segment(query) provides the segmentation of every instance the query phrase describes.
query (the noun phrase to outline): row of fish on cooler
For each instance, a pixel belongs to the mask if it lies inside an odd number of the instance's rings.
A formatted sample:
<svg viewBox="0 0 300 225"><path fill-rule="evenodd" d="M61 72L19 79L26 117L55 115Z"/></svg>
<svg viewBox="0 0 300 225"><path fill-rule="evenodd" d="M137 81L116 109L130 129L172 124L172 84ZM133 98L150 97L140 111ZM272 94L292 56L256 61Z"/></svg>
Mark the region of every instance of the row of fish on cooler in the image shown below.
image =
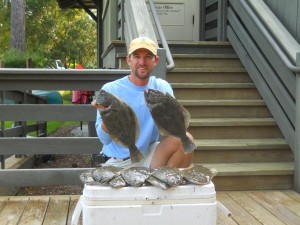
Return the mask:
<svg viewBox="0 0 300 225"><path fill-rule="evenodd" d="M133 163L139 162L143 159L143 155L136 146L136 142L139 136L140 129L137 118L134 111L132 109L128 104L118 97L102 89L101 89L96 96L96 104L102 107L98 108L102 119L109 132L111 138L117 143L129 149L131 161ZM179 138L182 142L185 154L189 153L195 150L196 146L190 138L186 134L190 119L190 113L181 105L180 105L176 99L168 93L165 93L158 90L148 89L144 91L145 100L154 121L158 128L160 134L163 136L171 135ZM128 131L125 135L124 130Z"/></svg>
<svg viewBox="0 0 300 225"><path fill-rule="evenodd" d="M146 167L131 167L123 169L123 168L111 166L106 166L97 168L83 172L80 176L80 180L85 184L96 184L108 185L114 188L119 188L127 186L132 186L136 187L144 185L152 185L160 188L165 190L173 186L184 185L192 183L193 184L204 185L210 183L212 179L217 173L215 169L210 169L200 165L193 165L190 167L182 170L177 168L171 167L164 167L153 169Z"/></svg>

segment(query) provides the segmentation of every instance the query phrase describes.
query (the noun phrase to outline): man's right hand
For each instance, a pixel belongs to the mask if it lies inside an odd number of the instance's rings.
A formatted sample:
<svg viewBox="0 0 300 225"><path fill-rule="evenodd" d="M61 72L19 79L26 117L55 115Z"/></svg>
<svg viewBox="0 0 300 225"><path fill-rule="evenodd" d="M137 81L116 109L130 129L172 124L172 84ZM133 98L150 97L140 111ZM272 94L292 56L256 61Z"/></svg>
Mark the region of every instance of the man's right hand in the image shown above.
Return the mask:
<svg viewBox="0 0 300 225"><path fill-rule="evenodd" d="M91 105L96 108L99 109L101 109L106 108L102 105L97 103L96 100L95 100L91 102ZM109 133L107 128L103 121L102 120L101 127L106 133Z"/></svg>

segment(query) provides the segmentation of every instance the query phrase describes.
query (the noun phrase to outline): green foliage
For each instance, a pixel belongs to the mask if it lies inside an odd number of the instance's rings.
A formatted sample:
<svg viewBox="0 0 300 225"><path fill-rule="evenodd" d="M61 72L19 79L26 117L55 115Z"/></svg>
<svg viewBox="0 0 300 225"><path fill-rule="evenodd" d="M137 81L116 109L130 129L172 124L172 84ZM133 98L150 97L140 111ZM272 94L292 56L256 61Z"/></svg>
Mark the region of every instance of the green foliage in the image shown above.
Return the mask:
<svg viewBox="0 0 300 225"><path fill-rule="evenodd" d="M4 62L6 68L26 68L26 57L25 53L22 52L16 49L11 49L5 53L2 57L2 59Z"/></svg>
<svg viewBox="0 0 300 225"><path fill-rule="evenodd" d="M42 68L51 64L54 60L59 59L66 65L73 63L80 63L89 68L95 68L96 62L96 22L90 18L84 10L80 9L74 9L62 10L59 8L56 0L26 0L26 25L25 29L26 33L26 51L25 55L29 58L32 58L34 67ZM0 56L6 54L9 49L10 23L10 3L5 4L0 0Z"/></svg>
<svg viewBox="0 0 300 225"><path fill-rule="evenodd" d="M28 59L31 59L32 61L33 67L41 68L46 66L49 62L50 61L46 59L42 56L38 55L39 54L35 52L31 53L27 52L22 52L16 49L9 49L7 52L2 55L2 59L6 68L26 68L26 63Z"/></svg>
<svg viewBox="0 0 300 225"><path fill-rule="evenodd" d="M80 122L78 121L67 121L63 122L59 121L49 121L51 122L47 122L47 135L51 135L52 134L60 128L62 127L75 126L75 125L79 126L80 124Z"/></svg>
<svg viewBox="0 0 300 225"><path fill-rule="evenodd" d="M6 3L8 2L2 1L0 0L0 41L0 56L2 56L5 52L9 50L10 26L10 4Z"/></svg>

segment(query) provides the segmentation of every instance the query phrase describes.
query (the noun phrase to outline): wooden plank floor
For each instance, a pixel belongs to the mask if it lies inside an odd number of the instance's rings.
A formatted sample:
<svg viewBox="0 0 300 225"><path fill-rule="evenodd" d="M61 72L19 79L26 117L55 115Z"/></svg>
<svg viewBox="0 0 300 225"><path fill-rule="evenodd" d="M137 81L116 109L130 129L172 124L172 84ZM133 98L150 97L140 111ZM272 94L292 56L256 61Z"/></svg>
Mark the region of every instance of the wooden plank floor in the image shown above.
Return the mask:
<svg viewBox="0 0 300 225"><path fill-rule="evenodd" d="M217 192L217 199L221 204L218 205L217 218L217 224L222 225L253 224L278 225L282 224L295 225L300 225L300 195L292 191L288 190L286 191L260 191L238 192L234 191L230 192ZM0 225L23 225L27 224L34 225L60 225L71 224L71 217L77 202L80 196L4 196L0 197ZM228 212L232 213L232 217L228 217Z"/></svg>

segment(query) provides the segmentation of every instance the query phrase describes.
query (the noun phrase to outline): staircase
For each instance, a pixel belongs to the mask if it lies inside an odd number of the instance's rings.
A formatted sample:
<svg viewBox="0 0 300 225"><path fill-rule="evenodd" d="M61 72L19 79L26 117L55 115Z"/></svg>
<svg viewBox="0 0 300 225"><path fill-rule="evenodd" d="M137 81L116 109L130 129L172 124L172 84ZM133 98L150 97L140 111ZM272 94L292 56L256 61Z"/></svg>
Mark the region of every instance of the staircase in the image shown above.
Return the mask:
<svg viewBox="0 0 300 225"><path fill-rule="evenodd" d="M271 189L289 189L293 187L293 173L294 169L292 152L273 118L248 74L232 48L228 43L210 42L200 42L196 44L175 44L170 46L176 66L174 70L167 73L167 79L173 87L175 96L179 101L191 113L191 120L188 130L194 137L197 147L194 154L193 162L198 164L217 169L218 173L213 180L217 190L248 190Z"/></svg>
<svg viewBox="0 0 300 225"><path fill-rule="evenodd" d="M171 51L176 65L175 69L167 74L167 79L172 85L176 97L179 101L191 114L191 118L189 130L193 135L198 147L194 154L194 163L201 164L211 168L216 168L219 174L213 179L217 190L245 190L268 189L288 189L293 187L293 155L282 134L248 74L228 43L201 42L195 45L180 48L180 54L176 54L176 46ZM183 48L189 51L191 47L194 54L184 54Z"/></svg>

